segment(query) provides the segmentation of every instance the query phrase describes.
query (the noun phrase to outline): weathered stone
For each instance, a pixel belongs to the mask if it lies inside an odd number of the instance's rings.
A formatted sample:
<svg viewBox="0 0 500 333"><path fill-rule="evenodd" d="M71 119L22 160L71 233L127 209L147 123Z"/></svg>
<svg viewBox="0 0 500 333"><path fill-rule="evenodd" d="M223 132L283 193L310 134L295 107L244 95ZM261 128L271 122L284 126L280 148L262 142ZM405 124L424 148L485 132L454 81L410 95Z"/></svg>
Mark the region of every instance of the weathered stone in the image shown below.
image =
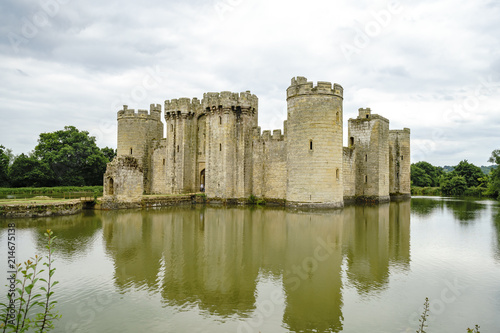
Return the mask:
<svg viewBox="0 0 500 333"><path fill-rule="evenodd" d="M371 109L360 109L358 118L349 120L348 147L343 147L343 87L327 82L318 82L316 86L303 77L293 78L287 92L288 118L284 123L284 130L262 131L258 126L258 98L249 91L238 93L229 92L205 93L202 100L183 98L165 101L166 138L164 139L160 105L151 105L150 113L141 109L137 114L125 106L118 114L118 156L108 167L105 177L104 200L139 201L141 194L180 194L198 192L203 188L210 202L241 202L252 195L274 202L286 202L289 206L342 207L344 202L357 200L374 201L388 201L390 196L410 196L410 129L390 131L388 119L371 113ZM131 156L135 161L123 159Z"/></svg>

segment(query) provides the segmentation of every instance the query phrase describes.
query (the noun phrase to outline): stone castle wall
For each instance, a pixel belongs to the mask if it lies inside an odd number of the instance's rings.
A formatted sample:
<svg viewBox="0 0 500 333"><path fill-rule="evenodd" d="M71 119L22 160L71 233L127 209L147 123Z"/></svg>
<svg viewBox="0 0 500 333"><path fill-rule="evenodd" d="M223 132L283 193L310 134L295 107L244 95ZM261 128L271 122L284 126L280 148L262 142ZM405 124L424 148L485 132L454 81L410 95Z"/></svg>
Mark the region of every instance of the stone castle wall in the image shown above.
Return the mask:
<svg viewBox="0 0 500 333"><path fill-rule="evenodd" d="M344 190L343 195L344 201L351 201L355 199L356 193L356 187L355 183L356 177L356 168L355 159L356 155L355 155L353 147L343 147L343 186Z"/></svg>
<svg viewBox="0 0 500 333"><path fill-rule="evenodd" d="M165 115L166 135L164 139L160 105L151 105L150 112L141 109L136 113L125 106L118 113L118 157L127 156L135 158L141 171L125 178L127 166L112 164L104 179L116 178L121 184L108 189L107 194L116 197L118 188L125 195L137 196L138 187L148 194L177 194L199 192L202 184L208 198L221 199L245 199L253 195L262 198L284 200L291 205L342 207L344 202L356 199L382 201L389 200L389 195L410 195L410 129L389 131L389 120L373 113L368 109L360 109L357 119L349 119L348 147L343 147L343 87L327 82L318 82L316 86L303 77L295 77L287 91L288 116L284 123L284 130L262 131L258 125L258 98L248 91L240 93L227 92L205 93L202 100L183 98L165 101ZM121 186L131 186L130 195ZM142 173L142 184L135 184L140 177ZM123 174L118 168L124 168Z"/></svg>
<svg viewBox="0 0 500 333"><path fill-rule="evenodd" d="M372 114L370 109L359 109L359 116L354 119L349 119L348 126L348 136L349 144L354 148L356 164L355 179L356 187L355 194L357 198L364 198L369 200L384 201L389 201L389 121L385 118L378 115Z"/></svg>
<svg viewBox="0 0 500 333"><path fill-rule="evenodd" d="M287 90L288 117L287 122L287 171L288 177L286 199L292 203L303 204L318 204L335 207L343 207L342 144L343 137L342 114L343 90L340 85L327 82L318 82L316 87L303 76L292 79L291 85Z"/></svg>
<svg viewBox="0 0 500 333"><path fill-rule="evenodd" d="M253 147L253 195L264 198L275 199L286 199L287 170L287 151L285 137L280 130L274 130L271 136L271 131L264 131L261 136L259 127L255 133L252 143Z"/></svg>
<svg viewBox="0 0 500 333"><path fill-rule="evenodd" d="M389 130L389 150L390 168L389 172L390 184L390 191L391 195L397 195L410 196L411 192L410 167L410 129L406 128L402 130Z"/></svg>
<svg viewBox="0 0 500 333"><path fill-rule="evenodd" d="M150 177L151 149L152 141L163 138L163 124L161 121L161 106L151 104L149 113L147 110L138 110L137 114L134 109L130 109L125 104L122 110L118 111L117 117L118 125L118 135L117 156L129 155L135 157L141 165L145 176L143 182L143 186L146 192L149 192L151 188Z"/></svg>

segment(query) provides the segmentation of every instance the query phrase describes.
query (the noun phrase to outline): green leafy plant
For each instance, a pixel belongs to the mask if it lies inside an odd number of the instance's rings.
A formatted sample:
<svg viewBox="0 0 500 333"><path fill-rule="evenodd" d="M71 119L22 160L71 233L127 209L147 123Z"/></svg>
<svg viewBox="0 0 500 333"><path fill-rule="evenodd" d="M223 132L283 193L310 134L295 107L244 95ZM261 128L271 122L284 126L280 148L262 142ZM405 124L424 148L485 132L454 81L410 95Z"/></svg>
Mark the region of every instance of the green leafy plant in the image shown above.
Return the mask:
<svg viewBox="0 0 500 333"><path fill-rule="evenodd" d="M425 329L428 325L426 323L427 317L429 316L428 311L429 313L429 299L426 297L424 304L424 310L419 320L419 326L416 332L419 333L424 333L426 332Z"/></svg>
<svg viewBox="0 0 500 333"><path fill-rule="evenodd" d="M59 282L52 279L56 269L53 266L53 261L52 255L54 251L52 245L55 237L49 228L44 235L47 237L47 246L48 253L42 265L47 269L39 269L42 261L42 257L36 255L23 263L17 265L15 277L15 290L19 296L15 297L15 293L7 293L7 303L0 303L0 332L4 333L8 332L10 333L27 332L31 329L39 333L47 332L54 328L54 321L62 317L54 310L57 302L51 299L54 293L53 288ZM47 278L40 277L43 272L46 272ZM45 284L40 287L38 287L40 281Z"/></svg>
<svg viewBox="0 0 500 333"><path fill-rule="evenodd" d="M261 198L259 198L252 194L248 199L247 203L253 205L265 205L265 200Z"/></svg>
<svg viewBox="0 0 500 333"><path fill-rule="evenodd" d="M429 326L426 324L427 318L429 315L429 299L426 297L424 304L424 309L422 315L420 316L419 323L420 323L418 328L415 333L426 333L425 329ZM481 328L477 325L476 324L474 329L468 328L467 329L467 333L480 333L479 328Z"/></svg>

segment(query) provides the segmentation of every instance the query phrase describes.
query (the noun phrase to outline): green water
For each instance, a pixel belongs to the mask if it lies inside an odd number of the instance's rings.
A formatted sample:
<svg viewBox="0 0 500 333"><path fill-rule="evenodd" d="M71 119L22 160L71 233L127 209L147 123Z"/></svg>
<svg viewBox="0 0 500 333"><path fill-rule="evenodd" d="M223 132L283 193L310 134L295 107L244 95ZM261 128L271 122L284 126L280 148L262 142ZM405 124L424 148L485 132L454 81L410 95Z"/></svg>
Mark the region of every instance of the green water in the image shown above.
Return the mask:
<svg viewBox="0 0 500 333"><path fill-rule="evenodd" d="M62 318L57 324L55 332L353 332L415 332L425 297L429 297L431 306L428 332L466 332L466 328L479 323L482 332L500 332L500 207L495 201L468 201L437 198L414 198L410 201L370 207L351 206L338 211L301 211L268 208L180 207L140 211L136 210L89 212L80 215L54 218L4 220L0 222L0 269L7 272L6 222L16 222L18 262L44 250L44 229L51 228L57 236L55 257L57 286L55 292Z"/></svg>

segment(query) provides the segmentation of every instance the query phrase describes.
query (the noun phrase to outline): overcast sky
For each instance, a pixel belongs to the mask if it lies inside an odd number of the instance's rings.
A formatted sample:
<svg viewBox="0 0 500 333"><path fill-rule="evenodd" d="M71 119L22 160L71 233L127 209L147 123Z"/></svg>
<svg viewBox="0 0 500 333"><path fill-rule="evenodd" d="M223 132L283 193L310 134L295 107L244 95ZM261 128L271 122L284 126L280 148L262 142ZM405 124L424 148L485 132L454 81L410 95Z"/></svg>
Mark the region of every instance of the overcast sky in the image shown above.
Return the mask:
<svg viewBox="0 0 500 333"><path fill-rule="evenodd" d="M0 99L1 107L0 144L12 149L14 154L27 153L35 147L40 133L56 131L70 124L95 136L100 147L116 147L116 113L124 103L131 108L149 109L150 103L161 104L167 99L183 97L199 97L209 91L250 91L259 97L259 125L264 129L282 128L286 115L286 90L292 77L305 76L311 81L328 81L341 84L344 89L344 142L347 136L347 119L355 117L359 107L370 107L373 112L389 118L391 129L411 127L412 162L424 160L436 165L455 165L464 158L478 165L486 165L492 150L500 148L500 3L494 0L460 1L455 0L423 1L223 0L143 1L47 0L1 0L0 5Z"/></svg>

